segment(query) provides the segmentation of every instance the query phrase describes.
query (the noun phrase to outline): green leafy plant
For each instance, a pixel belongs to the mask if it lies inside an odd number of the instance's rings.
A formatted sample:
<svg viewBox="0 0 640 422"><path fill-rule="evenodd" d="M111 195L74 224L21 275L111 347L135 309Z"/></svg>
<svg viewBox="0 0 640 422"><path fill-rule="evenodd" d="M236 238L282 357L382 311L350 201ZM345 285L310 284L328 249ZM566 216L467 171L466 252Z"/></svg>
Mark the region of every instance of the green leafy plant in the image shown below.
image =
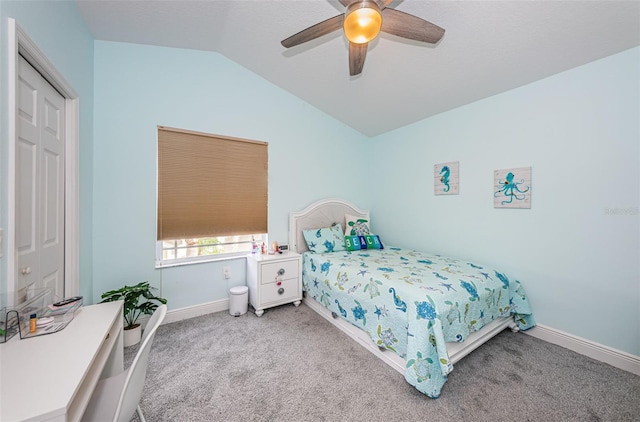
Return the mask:
<svg viewBox="0 0 640 422"><path fill-rule="evenodd" d="M166 304L167 300L163 298L155 296L151 290L155 288L152 288L147 281L141 282L134 286L125 286L119 289L106 292L101 295L102 299L100 303L124 300L123 310L125 323L124 329L130 329L134 328L138 325L137 320L143 314L152 315L159 305L157 302L161 304Z"/></svg>

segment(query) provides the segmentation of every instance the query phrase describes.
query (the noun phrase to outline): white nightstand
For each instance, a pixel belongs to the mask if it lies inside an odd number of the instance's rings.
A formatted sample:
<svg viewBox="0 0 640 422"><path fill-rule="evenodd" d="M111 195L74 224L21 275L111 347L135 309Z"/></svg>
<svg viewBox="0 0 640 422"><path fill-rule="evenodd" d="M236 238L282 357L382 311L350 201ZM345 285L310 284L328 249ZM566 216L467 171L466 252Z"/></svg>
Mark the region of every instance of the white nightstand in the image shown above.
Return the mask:
<svg viewBox="0 0 640 422"><path fill-rule="evenodd" d="M275 306L293 302L296 307L300 305L302 297L301 273L302 267L301 255L294 252L286 252L281 254L269 255L252 254L247 257L247 284L249 288L249 301L254 308L256 316L262 316L264 309Z"/></svg>

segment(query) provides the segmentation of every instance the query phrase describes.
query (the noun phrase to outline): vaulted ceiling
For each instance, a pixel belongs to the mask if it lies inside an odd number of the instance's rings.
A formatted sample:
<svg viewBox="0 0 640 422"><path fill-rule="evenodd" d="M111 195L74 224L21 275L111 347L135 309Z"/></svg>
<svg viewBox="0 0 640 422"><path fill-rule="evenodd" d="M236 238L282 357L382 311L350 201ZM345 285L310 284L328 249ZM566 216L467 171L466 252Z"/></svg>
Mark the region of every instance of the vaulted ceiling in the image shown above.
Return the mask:
<svg viewBox="0 0 640 422"><path fill-rule="evenodd" d="M282 47L280 41L309 26L344 12L344 7L338 0L200 0L149 1L145 0L76 0L94 39L211 51L215 51L368 136L374 136L431 116L517 87L625 50L640 45L640 1L530 1L444 1L400 0L392 2L389 7L418 16L446 29L445 35L437 45L423 44L383 33L370 44L362 74L349 77L348 44L341 30L289 49Z"/></svg>

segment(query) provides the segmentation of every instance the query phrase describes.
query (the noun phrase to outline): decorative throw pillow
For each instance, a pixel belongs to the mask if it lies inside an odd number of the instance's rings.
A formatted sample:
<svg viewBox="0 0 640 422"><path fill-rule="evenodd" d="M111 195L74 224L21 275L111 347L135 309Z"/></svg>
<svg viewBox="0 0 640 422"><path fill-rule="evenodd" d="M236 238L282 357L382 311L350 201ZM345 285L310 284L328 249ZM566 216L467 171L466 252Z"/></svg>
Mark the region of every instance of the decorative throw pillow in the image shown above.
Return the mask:
<svg viewBox="0 0 640 422"><path fill-rule="evenodd" d="M345 224L346 222L345 231L345 236L361 236L371 234L369 226L370 222L366 219L348 214L345 214Z"/></svg>
<svg viewBox="0 0 640 422"><path fill-rule="evenodd" d="M309 230L304 230L303 233L304 238L310 251L317 253L334 252L345 251L345 246L344 237L341 224L337 224L331 227Z"/></svg>
<svg viewBox="0 0 640 422"><path fill-rule="evenodd" d="M371 249L385 249L378 235L365 235L363 236L345 236L345 244L348 251L362 250Z"/></svg>

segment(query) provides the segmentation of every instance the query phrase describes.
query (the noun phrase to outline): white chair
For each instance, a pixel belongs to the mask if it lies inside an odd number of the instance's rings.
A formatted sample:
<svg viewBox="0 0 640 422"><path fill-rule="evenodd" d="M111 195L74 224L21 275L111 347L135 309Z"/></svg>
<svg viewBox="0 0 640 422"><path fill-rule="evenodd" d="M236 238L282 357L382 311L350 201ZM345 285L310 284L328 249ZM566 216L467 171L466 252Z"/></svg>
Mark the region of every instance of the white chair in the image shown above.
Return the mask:
<svg viewBox="0 0 640 422"><path fill-rule="evenodd" d="M142 343L129 369L115 376L101 380L98 384L87 407L82 420L90 422L130 422L136 410L141 422L146 422L139 405L145 381L149 353L157 329L166 316L167 305L160 305L153 314L148 323L142 338Z"/></svg>

